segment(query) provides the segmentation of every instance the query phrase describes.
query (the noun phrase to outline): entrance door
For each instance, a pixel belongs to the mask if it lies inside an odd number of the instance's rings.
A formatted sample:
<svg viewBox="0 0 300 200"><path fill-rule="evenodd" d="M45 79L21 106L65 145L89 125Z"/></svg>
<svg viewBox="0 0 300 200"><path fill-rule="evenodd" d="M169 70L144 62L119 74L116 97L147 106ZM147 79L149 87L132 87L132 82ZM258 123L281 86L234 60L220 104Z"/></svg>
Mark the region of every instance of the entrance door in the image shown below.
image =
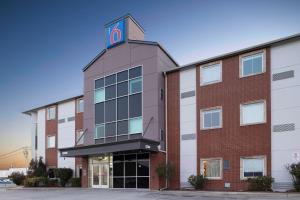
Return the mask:
<svg viewBox="0 0 300 200"><path fill-rule="evenodd" d="M93 164L92 171L93 176L92 187L97 188L108 188L109 186L109 165L107 164Z"/></svg>

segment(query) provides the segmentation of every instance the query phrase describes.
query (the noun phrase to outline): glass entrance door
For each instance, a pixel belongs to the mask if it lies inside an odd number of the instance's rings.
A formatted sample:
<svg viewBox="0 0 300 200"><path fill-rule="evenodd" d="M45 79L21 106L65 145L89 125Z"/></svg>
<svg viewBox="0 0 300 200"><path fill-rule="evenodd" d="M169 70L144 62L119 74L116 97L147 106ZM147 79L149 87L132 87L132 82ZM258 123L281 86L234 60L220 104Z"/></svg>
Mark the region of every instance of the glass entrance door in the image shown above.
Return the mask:
<svg viewBox="0 0 300 200"><path fill-rule="evenodd" d="M109 186L109 164L105 163L103 164L93 164L92 171L93 178L92 181L92 187L97 188L108 188Z"/></svg>

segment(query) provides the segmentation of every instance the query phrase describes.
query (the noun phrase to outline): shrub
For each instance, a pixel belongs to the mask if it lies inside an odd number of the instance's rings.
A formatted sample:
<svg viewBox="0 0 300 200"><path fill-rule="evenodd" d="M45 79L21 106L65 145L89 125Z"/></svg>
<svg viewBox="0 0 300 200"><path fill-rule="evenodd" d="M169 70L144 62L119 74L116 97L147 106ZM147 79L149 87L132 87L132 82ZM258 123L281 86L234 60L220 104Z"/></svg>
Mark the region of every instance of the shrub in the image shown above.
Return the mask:
<svg viewBox="0 0 300 200"><path fill-rule="evenodd" d="M26 178L24 181L24 186L27 187L47 187L48 185L48 178L44 177L33 177L31 178Z"/></svg>
<svg viewBox="0 0 300 200"><path fill-rule="evenodd" d="M81 187L81 179L79 178L72 178L70 179L71 187Z"/></svg>
<svg viewBox="0 0 300 200"><path fill-rule="evenodd" d="M59 186L59 182L58 179L48 179L48 187L58 187Z"/></svg>
<svg viewBox="0 0 300 200"><path fill-rule="evenodd" d="M247 188L251 191L272 191L272 184L274 181L274 179L272 177L268 176L263 176L259 177L251 178L247 179L248 184L249 182L249 188Z"/></svg>
<svg viewBox="0 0 300 200"><path fill-rule="evenodd" d="M61 186L65 187L65 186L69 180L71 177L72 179L73 171L73 170L69 168L58 168L54 170L55 177L58 178L59 178Z"/></svg>
<svg viewBox="0 0 300 200"><path fill-rule="evenodd" d="M300 192L300 162L296 164L292 164L288 166L287 167L287 168L290 174L292 175L293 179L294 187L296 191Z"/></svg>
<svg viewBox="0 0 300 200"><path fill-rule="evenodd" d="M165 163L163 162L158 165L156 169L156 174L157 172L158 177L163 178L167 180L167 184L169 185L169 181L175 176L175 168L173 164L169 163Z"/></svg>
<svg viewBox="0 0 300 200"><path fill-rule="evenodd" d="M29 165L28 176L29 177L47 177L47 173L46 166L43 161L43 158L41 157L40 156L39 160L36 160L32 159Z"/></svg>
<svg viewBox="0 0 300 200"><path fill-rule="evenodd" d="M204 186L208 179L202 175L196 175L198 176L192 175L188 178L188 181L194 188L198 190L201 189L199 190L203 189Z"/></svg>
<svg viewBox="0 0 300 200"><path fill-rule="evenodd" d="M9 177L13 182L14 183L17 185L19 185L23 184L23 182L25 179L25 175L23 173L17 172L13 172Z"/></svg>

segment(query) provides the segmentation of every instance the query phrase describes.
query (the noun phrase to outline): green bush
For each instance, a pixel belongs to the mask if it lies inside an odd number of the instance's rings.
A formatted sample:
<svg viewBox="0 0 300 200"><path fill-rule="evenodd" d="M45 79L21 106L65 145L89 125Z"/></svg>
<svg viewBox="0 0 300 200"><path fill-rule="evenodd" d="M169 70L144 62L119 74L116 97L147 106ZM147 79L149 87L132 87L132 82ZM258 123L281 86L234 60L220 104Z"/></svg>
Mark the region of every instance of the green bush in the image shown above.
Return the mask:
<svg viewBox="0 0 300 200"><path fill-rule="evenodd" d="M59 182L58 179L48 179L48 187L58 187L59 186Z"/></svg>
<svg viewBox="0 0 300 200"><path fill-rule="evenodd" d="M292 164L287 167L288 170L291 175L292 175L293 179L294 187L296 191L300 192L300 162L296 164Z"/></svg>
<svg viewBox="0 0 300 200"><path fill-rule="evenodd" d="M79 178L71 178L69 182L70 182L72 188L73 187L81 187L81 179Z"/></svg>
<svg viewBox="0 0 300 200"><path fill-rule="evenodd" d="M17 185L19 185L23 184L23 182L25 179L26 178L24 174L19 172L13 172L9 177L13 182L14 183Z"/></svg>
<svg viewBox="0 0 300 200"><path fill-rule="evenodd" d="M247 179L247 181L249 184L248 190L253 191L272 191L272 184L274 181L274 179L272 177L268 176L263 176L259 177L251 178Z"/></svg>
<svg viewBox="0 0 300 200"><path fill-rule="evenodd" d="M197 190L199 190L203 189L204 186L208 179L202 175L200 175L194 176L196 175L192 175L188 178L188 182Z"/></svg>
<svg viewBox="0 0 300 200"><path fill-rule="evenodd" d="M54 169L54 173L56 178L59 178L61 186L64 187L65 187L65 186L72 177L73 173L73 170L69 168L56 168L58 169Z"/></svg>
<svg viewBox="0 0 300 200"><path fill-rule="evenodd" d="M24 181L24 186L27 187L47 187L48 185L48 178L44 177L33 177L31 178L26 178Z"/></svg>
<svg viewBox="0 0 300 200"><path fill-rule="evenodd" d="M40 156L39 160L36 160L32 159L29 165L28 176L29 177L33 178L36 177L47 177L47 172L45 163L43 162L43 158L41 157Z"/></svg>

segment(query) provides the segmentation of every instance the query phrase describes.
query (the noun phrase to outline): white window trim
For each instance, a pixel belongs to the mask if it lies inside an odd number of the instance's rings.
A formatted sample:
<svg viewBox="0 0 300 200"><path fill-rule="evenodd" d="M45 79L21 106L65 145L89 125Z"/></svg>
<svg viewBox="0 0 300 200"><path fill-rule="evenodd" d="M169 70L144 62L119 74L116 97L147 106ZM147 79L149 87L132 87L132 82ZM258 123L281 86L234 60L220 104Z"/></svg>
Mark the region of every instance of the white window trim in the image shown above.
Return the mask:
<svg viewBox="0 0 300 200"><path fill-rule="evenodd" d="M267 117L266 104L266 100L254 100L256 101L251 101L243 103L240 104L240 126L244 126L253 125L265 124L267 121ZM243 117L242 106L246 105L255 104L257 103L263 103L264 105L264 118L263 122L249 123L243 123Z"/></svg>
<svg viewBox="0 0 300 200"><path fill-rule="evenodd" d="M263 156L252 156L244 157L240 157L240 180L247 180L249 178L256 178L254 177L244 177L244 167L242 166L244 166L243 162L244 164L244 159L263 159L263 175L264 177L267 173L267 160L265 155L261 155Z"/></svg>
<svg viewBox="0 0 300 200"><path fill-rule="evenodd" d="M222 61L216 61L218 62L214 62L200 66L200 86L201 86L209 85L217 83L222 82ZM220 66L220 80L213 81L204 83L203 82L202 72L204 68L209 68L215 65L216 65L219 64Z"/></svg>
<svg viewBox="0 0 300 200"><path fill-rule="evenodd" d="M216 129L223 128L223 119L222 114L223 116L222 106L215 106L217 107L213 107L202 109L200 111L200 121L201 127L200 125L200 130L207 130ZM204 127L204 117L203 113L207 111L213 110L217 110L215 109L220 109L220 126L216 126L207 128Z"/></svg>
<svg viewBox="0 0 300 200"><path fill-rule="evenodd" d="M203 167L202 163L203 161L216 160L220 160L220 177L206 177L207 179L212 180L222 180L223 178L223 158L219 157L214 157L216 158L206 158L200 159L200 174L203 175Z"/></svg>
<svg viewBox="0 0 300 200"><path fill-rule="evenodd" d="M56 136L54 135L48 135L47 138L47 149L55 149L56 147ZM49 147L49 142L48 142L50 137L54 137L55 142L54 143L54 147Z"/></svg>
<svg viewBox="0 0 300 200"><path fill-rule="evenodd" d="M239 58L239 78L243 78L251 76L253 76L265 73L266 71L266 49L261 50L255 51L240 55ZM262 64L263 62L262 71L262 72L252 74L243 76L243 58L258 54L262 53L260 54L262 54L262 60L263 58Z"/></svg>
<svg viewBox="0 0 300 200"><path fill-rule="evenodd" d="M50 106L52 107L48 107L46 110L47 117L46 115L47 119L48 120L55 120L56 119L56 115L57 109L56 111L56 106ZM54 108L55 112L54 118L50 118L50 114L49 116L50 113L49 110L51 109Z"/></svg>

